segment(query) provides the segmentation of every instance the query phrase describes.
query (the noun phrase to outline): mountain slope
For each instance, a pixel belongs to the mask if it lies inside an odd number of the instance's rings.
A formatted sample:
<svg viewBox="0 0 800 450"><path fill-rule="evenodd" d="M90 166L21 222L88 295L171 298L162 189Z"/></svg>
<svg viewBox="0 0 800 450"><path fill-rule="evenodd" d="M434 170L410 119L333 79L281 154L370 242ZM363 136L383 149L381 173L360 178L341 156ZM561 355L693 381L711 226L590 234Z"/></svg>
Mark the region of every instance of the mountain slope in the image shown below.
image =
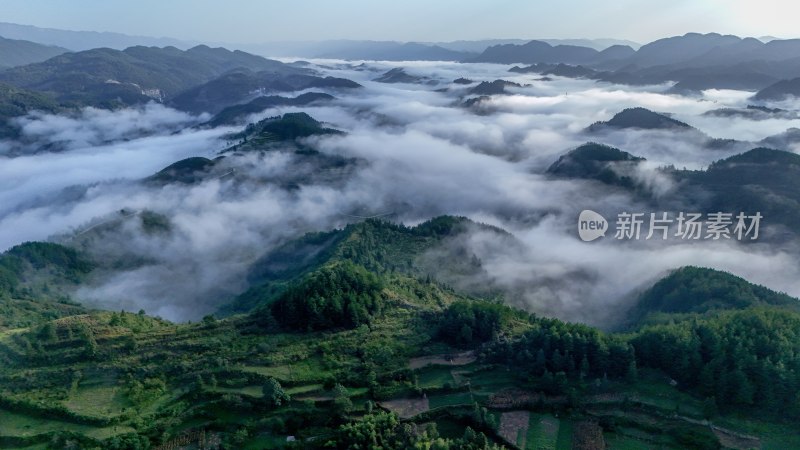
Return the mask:
<svg viewBox="0 0 800 450"><path fill-rule="evenodd" d="M169 105L178 109L195 113L207 112L218 113L227 107L252 100L256 97L268 94L291 92L308 89L355 89L361 87L358 83L342 78L316 76L308 72L286 66L280 70L256 71L241 69L232 71L206 82L190 88L175 96L168 101Z"/></svg>
<svg viewBox="0 0 800 450"><path fill-rule="evenodd" d="M94 268L94 264L84 255L72 249L55 244L36 242L18 245L0 255L0 332L9 329L31 326L50 320L72 315L85 313L87 310L71 300L67 293L83 281Z"/></svg>
<svg viewBox="0 0 800 450"><path fill-rule="evenodd" d="M228 107L218 113L203 125L214 127L224 125L231 125L236 123L248 115L258 113L270 108L281 106L303 106L316 103L323 103L334 99L334 97L328 94L313 92L308 92L293 98L289 98L280 96L260 96L249 102Z"/></svg>
<svg viewBox="0 0 800 450"><path fill-rule="evenodd" d="M354 60L415 61L460 61L472 57L474 53L448 49L440 46L412 42L404 43L391 42L347 41L340 43L338 48L324 48L326 46L330 47L333 43L323 44L323 50L314 52L315 57L320 58Z"/></svg>
<svg viewBox="0 0 800 450"><path fill-rule="evenodd" d="M20 130L15 126L9 122L12 118L24 115L30 112L37 111L48 113L54 113L59 112L62 108L58 103L49 97L40 93L15 87L4 83L0 83L0 139L5 138L16 138Z"/></svg>
<svg viewBox="0 0 800 450"><path fill-rule="evenodd" d="M733 149L741 147L742 142L729 139L718 139L712 138L701 131L683 122L677 120L665 114L657 113L641 107L635 107L623 110L607 121L594 123L584 130L589 136L593 135L638 130L650 132L672 132L677 138L689 139L695 142L700 142L706 149L711 150Z"/></svg>
<svg viewBox="0 0 800 450"><path fill-rule="evenodd" d="M545 42L537 41L531 41L523 45L509 44L503 44L490 47L470 62L486 62L507 64L520 63L526 64L543 63L556 63L585 64L599 61L607 57L614 58L617 54L617 50L604 54L591 48L569 45L559 45L553 46Z"/></svg>
<svg viewBox="0 0 800 450"><path fill-rule="evenodd" d="M173 47L131 47L123 51L108 49L97 49L60 55L43 62L14 68L0 72L0 81L19 87L49 93L60 101L96 106L127 105L141 103L154 99L160 100L174 95L188 88L208 81L232 69L243 68L255 70L267 70L282 74L301 73L302 71L275 61L238 51L198 46L183 52Z"/></svg>
<svg viewBox="0 0 800 450"><path fill-rule="evenodd" d="M752 283L726 272L697 267L682 267L663 278L641 295L635 307L630 314L630 322L639 326L648 321L663 320L665 315L698 314L726 310L738 310L762 306L774 306L800 312L800 300Z"/></svg>
<svg viewBox="0 0 800 450"><path fill-rule="evenodd" d="M43 45L28 41L21 40L8 39L0 36L0 70L7 68L29 64L43 61L58 55L68 52L68 50L60 47Z"/></svg>
<svg viewBox="0 0 800 450"><path fill-rule="evenodd" d="M738 44L742 38L730 35L722 35L715 33L704 34L694 33L688 33L684 35L661 39L655 41L642 46L635 54L625 61L625 64L631 64L641 67L657 66L674 64L700 56L720 47Z"/></svg>
<svg viewBox="0 0 800 450"><path fill-rule="evenodd" d="M650 198L646 191L640 191L631 179L626 178L639 160L623 151L597 144L588 144L579 148L576 154L568 153L564 155L550 167L549 171L552 175L598 180L611 185L621 186L644 195L665 211L673 211L677 208L707 213L716 212L728 212L735 215L741 212L750 215L760 212L763 218L762 229L758 239L765 240L789 241L798 237L797 230L800 224L800 156L791 152L766 148L758 148L714 162L705 170L679 170L669 167L660 169L659 174L670 178L674 183L674 188L658 198ZM766 225L771 231L763 231Z"/></svg>
<svg viewBox="0 0 800 450"><path fill-rule="evenodd" d="M788 80L781 80L758 91L753 98L757 100L766 101L775 101L784 100L790 97L800 97L800 77Z"/></svg>
<svg viewBox="0 0 800 450"><path fill-rule="evenodd" d="M173 46L184 49L191 47L193 44L175 39L140 36L134 36L111 32L77 31L38 27L27 25L4 22L0 22L0 35L9 38L30 41L51 46L62 46L74 51L81 51L104 47L121 50L133 46L139 45L163 47L168 46Z"/></svg>
<svg viewBox="0 0 800 450"><path fill-rule="evenodd" d="M501 230L474 223L465 218L444 216L436 218L412 228L372 219L327 233L314 233L289 243L262 257L251 269L248 279L251 288L230 305L222 309L227 313L247 311L260 304L267 303L283 290L288 283L328 263L344 260L351 261L379 274L394 272L406 273L416 276L427 276L440 272L436 275L446 279L448 274L437 269L435 260L421 260L423 254L446 241L470 230L484 229L505 235ZM482 269L474 260L468 259L458 264L448 251L441 256L450 262L445 271L466 275L479 273ZM456 247L449 252L459 252Z"/></svg>
<svg viewBox="0 0 800 450"><path fill-rule="evenodd" d="M795 401L800 383L798 366L800 315L769 305L782 303L784 297L727 275L703 269L682 269L656 285L652 309L670 307L670 293L677 292L680 308L693 310L695 295L722 293L706 304L748 308L688 315L689 319L617 334L537 316L465 295L425 275L428 269L418 255L474 225L464 218L439 217L413 228L371 220L340 230L309 235L267 255L253 270L254 281L275 287L250 313L219 320L209 316L197 323L173 324L140 313L88 311L54 320L44 316L19 329L0 332L0 442L8 448L34 446L124 449L185 446L212 447L222 442L234 448L369 448L370 439L380 439L387 448L421 448L492 450L515 447L521 428L508 432L508 423L530 423L530 416L559 428L558 441L577 447L591 436L592 448L605 448L607 442L654 442L664 449L717 449L734 438L750 449L766 443L788 449L800 437L794 424L800 412ZM66 269L81 267L71 253L48 245L34 244L18 254L33 266L49 263ZM469 256L455 251L437 262L438 266L469 267Z"/></svg>
<svg viewBox="0 0 800 450"><path fill-rule="evenodd" d="M647 109L639 107L626 109L616 114L611 120L604 122L598 122L590 126L587 130L591 132L596 132L608 129L643 129L650 130L681 129L685 130L692 129L689 125L662 114L656 113Z"/></svg>
<svg viewBox="0 0 800 450"><path fill-rule="evenodd" d="M675 171L674 176L685 183L682 189L675 193L676 198L682 195L694 201L702 211L723 211L755 213L760 212L773 225L782 225L787 228L781 233L791 237L800 222L800 186L798 182L800 174L800 156L790 152L764 148L758 148L714 163L705 171Z"/></svg>
<svg viewBox="0 0 800 450"><path fill-rule="evenodd" d="M612 147L594 143L587 143L563 155L546 170L548 174L559 177L572 178L594 179L610 185L617 185L630 188L636 187L633 175L636 165L645 160L644 159Z"/></svg>

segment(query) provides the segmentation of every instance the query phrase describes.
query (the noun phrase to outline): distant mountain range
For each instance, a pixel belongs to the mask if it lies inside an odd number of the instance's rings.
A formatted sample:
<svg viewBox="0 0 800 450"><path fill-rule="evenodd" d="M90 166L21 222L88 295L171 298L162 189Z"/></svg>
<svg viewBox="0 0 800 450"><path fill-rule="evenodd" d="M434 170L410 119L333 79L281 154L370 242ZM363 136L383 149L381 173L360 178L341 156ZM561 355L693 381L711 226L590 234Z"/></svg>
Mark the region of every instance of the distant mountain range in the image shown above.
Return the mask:
<svg viewBox="0 0 800 450"><path fill-rule="evenodd" d="M796 78L800 71L800 39L774 40L765 43L757 39L712 33L706 34L689 33L685 35L656 40L636 50L629 47L614 46L601 51L589 48L569 45L551 45L537 40L522 45L506 44L491 47L471 61L510 64L519 63L532 65L527 67L516 67L512 71L544 73L556 70L563 76L575 76L621 84L642 85L675 82L674 91L684 93L712 88L750 90L757 91L786 79ZM760 100L777 99L794 92L789 83L782 83L756 98ZM571 71L558 64L581 65L580 70Z"/></svg>
<svg viewBox="0 0 800 450"><path fill-rule="evenodd" d="M0 23L0 35L36 39L41 43L0 38L0 64L15 66L0 71L0 120L36 109L48 111L85 106L109 108L145 103L154 99L186 111L219 113L225 108L265 96L313 88L355 88L360 85L349 80L320 77L310 69L269 59L249 53L200 45L183 50L175 46L157 47L135 46L120 50L112 48L134 42L161 43L174 41L104 33L71 32ZM637 49L609 40L557 40L524 42L512 40L460 41L449 43L403 43L387 41L327 41L319 43L295 43L294 51L313 52L312 56L351 59L416 60L441 60L530 65L511 68L513 72L580 78L631 85L661 84L675 81L672 92L687 93L711 88L759 91L753 98L754 103L779 100L800 94L800 39L764 41L728 35L690 33L651 42ZM424 78L417 79L400 69L393 69L376 80L384 82L429 82ZM491 95L504 92L504 86L483 84L474 88L475 95ZM102 44L103 48L71 52L65 49ZM494 43L478 55L473 50ZM42 45L59 42L63 47ZM5 127L0 133L7 135L11 132Z"/></svg>
<svg viewBox="0 0 800 450"><path fill-rule="evenodd" d="M185 51L172 47L138 47L129 47L123 51L105 48L62 54L46 61L0 71L0 119L3 123L2 135L14 135L4 119L24 114L32 110L54 111L85 106L112 108L146 103L155 100L183 110L195 113L208 112L216 113L229 106L248 101L265 94L289 92L311 88L354 88L360 85L349 80L316 76L313 71L243 52L205 46L197 46Z"/></svg>
<svg viewBox="0 0 800 450"><path fill-rule="evenodd" d="M753 99L760 100L782 100L789 96L800 97L800 78L795 78L788 80L782 80L768 86L756 93Z"/></svg>
<svg viewBox="0 0 800 450"><path fill-rule="evenodd" d="M521 45L531 41L522 39L489 39L487 40L464 40L448 42L412 42L345 40L313 41L286 41L270 42L262 44L241 46L241 48L260 54L272 56L287 56L317 58L329 58L359 60L443 60L458 61L473 58L491 46L512 44ZM538 41L554 45L566 45L587 47L600 51L612 46L629 46L637 49L641 45L632 41L609 39L542 39Z"/></svg>
<svg viewBox="0 0 800 450"><path fill-rule="evenodd" d="M239 49L266 56L349 59L356 60L462 60L474 57L491 46L502 44L523 44L531 40L527 39L487 39L483 40L464 40L445 42L411 42L355 40L291 41L276 41L254 44L223 42L207 43L213 45ZM51 46L55 45L76 51L105 47L120 50L133 46L172 46L184 50L200 44L200 42L163 37L136 36L113 32L75 31L47 28L9 23L0 23L0 36L12 39L25 40ZM625 45L637 48L641 45L633 41L614 39L539 39L556 46L560 44L587 47L601 50L614 45ZM3 64L0 59L0 67L11 64Z"/></svg>
<svg viewBox="0 0 800 450"><path fill-rule="evenodd" d="M431 45L411 42L405 43L391 42L358 41L317 42L315 49L310 53L305 53L294 56L312 56L316 58L324 58L354 60L390 60L394 61L413 60L426 60L459 61L474 56L476 53L448 49L438 45Z"/></svg>
<svg viewBox="0 0 800 450"><path fill-rule="evenodd" d="M688 33L682 36L664 38L641 46L631 41L608 39L542 39L529 41L518 39L496 39L444 42L408 42L352 40L304 41L281 41L256 44L225 44L230 48L238 48L261 55L358 60L436 60L530 65L518 70L570 77L579 77L621 84L642 85L675 82L673 92L686 93L712 88L749 90L756 91L776 86L758 95L755 100L776 100L796 93L790 82L780 82L796 78L800 72L800 39L742 38L732 35ZM0 42L0 68L41 61L66 50L88 50L103 47L120 50L133 46L151 46L190 49L195 43L168 38L157 38L110 33L57 30L0 22L0 37L31 41L16 60L4 50L5 40ZM33 42L49 46L58 45L63 48L34 47ZM15 48L24 46L16 42Z"/></svg>
<svg viewBox="0 0 800 450"><path fill-rule="evenodd" d="M771 62L779 62L800 57L800 39L782 40L774 40L766 43L754 38L742 38L731 35L687 33L688 34L656 40L643 46L637 50L620 45L611 46L601 51L584 46L568 45L552 45L543 41L533 41L523 44L508 44L493 46L486 49L476 60L480 62L513 63L562 63L596 64L596 69L617 70L626 67L639 70L657 67L688 68L711 67L723 64L730 65L756 61ZM597 55L604 52L609 55Z"/></svg>
<svg viewBox="0 0 800 450"><path fill-rule="evenodd" d="M133 46L141 45L150 46L172 46L183 49L187 49L199 43L163 37L159 38L140 36L134 36L113 32L76 31L35 27L37 26L0 22L0 36L12 39L26 40L46 45L53 45L67 48L73 51L80 51L103 47L121 50Z"/></svg>
<svg viewBox="0 0 800 450"><path fill-rule="evenodd" d="M558 177L590 179L629 190L654 203L655 208L678 205L704 212L725 211L760 212L769 219L774 226L783 225L783 230L762 238L781 240L797 235L794 226L800 218L800 211L797 206L800 202L800 156L792 152L760 147L717 161L704 170L680 170L670 167L660 169L661 174L675 181L675 189L665 195L654 198L635 180L635 167L645 159L615 148L595 143L587 143L561 156L548 170L548 174Z"/></svg>
<svg viewBox="0 0 800 450"><path fill-rule="evenodd" d="M33 42L22 40L9 39L0 37L0 70L7 68L39 62L40 62L69 51L60 47L40 44Z"/></svg>
<svg viewBox="0 0 800 450"><path fill-rule="evenodd" d="M613 46L600 51L593 48L570 45L553 45L540 41L531 41L523 45L508 44L493 46L485 50L482 54L475 58L470 62L484 62L510 64L517 63L533 64L539 63L596 64L618 60L633 56L636 52L633 48L626 46Z"/></svg>
<svg viewBox="0 0 800 450"><path fill-rule="evenodd" d="M167 104L181 110L196 113L208 112L217 113L230 106L251 100L255 97L271 93L283 93L314 88L349 89L361 87L358 83L341 78L315 76L310 72L296 69L290 66L284 66L279 69L256 71L245 69L238 69L224 74L207 82L189 88L167 101Z"/></svg>
<svg viewBox="0 0 800 450"><path fill-rule="evenodd" d="M50 93L62 101L78 101L88 103L100 103L122 96L122 103L135 103L145 97L161 98L173 95L190 87L210 80L232 69L241 68L298 73L302 71L277 62L239 51L198 46L184 52L174 47L131 47L123 51L104 48L64 54L43 62L7 70L0 73L0 81L19 87Z"/></svg>

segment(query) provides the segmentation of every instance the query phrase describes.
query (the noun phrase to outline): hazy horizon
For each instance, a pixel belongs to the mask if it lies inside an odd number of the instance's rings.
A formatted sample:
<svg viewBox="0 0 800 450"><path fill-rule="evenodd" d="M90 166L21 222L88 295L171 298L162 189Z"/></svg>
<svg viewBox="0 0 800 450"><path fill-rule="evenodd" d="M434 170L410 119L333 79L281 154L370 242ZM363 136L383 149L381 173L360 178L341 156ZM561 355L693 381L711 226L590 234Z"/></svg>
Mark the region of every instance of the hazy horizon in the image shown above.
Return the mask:
<svg viewBox="0 0 800 450"><path fill-rule="evenodd" d="M73 31L113 32L139 36L211 43L252 44L286 41L357 40L436 42L499 39L608 39L629 40L643 44L661 38L685 34L689 32L731 34L746 37L777 36L790 39L795 32L793 17L800 7L781 0L769 0L760 2L711 0L695 1L681 0L667 4L650 0L622 0L612 5L576 0L544 5L510 0L489 3L473 0L457 2L448 0L434 4L413 0L398 4L344 0L334 4L318 0L261 3L250 0L231 1L224 6L207 1L178 0L165 4L149 0L124 4L85 0L78 9L74 4L39 0L8 0L0 22Z"/></svg>

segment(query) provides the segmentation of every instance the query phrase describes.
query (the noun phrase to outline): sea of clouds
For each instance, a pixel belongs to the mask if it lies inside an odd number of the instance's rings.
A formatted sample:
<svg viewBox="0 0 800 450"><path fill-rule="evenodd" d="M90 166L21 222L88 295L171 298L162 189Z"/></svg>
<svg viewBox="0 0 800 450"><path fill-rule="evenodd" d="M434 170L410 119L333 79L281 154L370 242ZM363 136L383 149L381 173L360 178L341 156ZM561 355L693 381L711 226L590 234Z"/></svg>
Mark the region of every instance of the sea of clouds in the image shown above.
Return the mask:
<svg viewBox="0 0 800 450"><path fill-rule="evenodd" d="M311 138L306 143L328 156L350 158L358 162L342 173L325 172L290 149L226 157L237 176L210 178L195 184L154 184L141 181L172 163L191 156L216 157L237 127L210 129L197 128L208 116L193 116L156 104L119 111L88 110L70 117L35 114L19 119L23 136L16 142L0 143L0 249L27 241L52 239L70 245L80 245L97 256L134 260L138 263L100 273L74 294L77 299L94 307L145 311L172 320L194 320L214 311L247 288L246 275L251 264L277 245L310 231L326 231L359 219L352 216L391 213L390 219L412 225L442 214L461 215L508 230L517 238L513 242L486 231L471 232L458 240L484 264L486 281L506 291L508 301L537 313L599 325L610 325L620 318L637 294L672 269L686 265L715 267L796 296L800 295L798 252L793 246L739 245L734 242L623 242L608 238L587 244L577 239L577 215L583 208L610 213L651 208L623 191L588 181L553 179L544 172L560 155L588 141L598 140L649 160L636 175L657 197L673 187L657 169L665 165L700 169L735 152L705 149L697 135L658 131L621 131L592 137L583 130L592 123L607 120L622 109L639 106L673 115L711 137L744 140L740 148L800 124L796 119L753 120L702 115L715 108L747 106L750 93L712 90L693 97L669 94L669 85L633 87L559 78L545 81L537 74L513 74L503 65L417 62L352 64L339 61L313 61L322 73L359 81L365 88L346 93L333 91L336 101L315 106L271 109L248 118L252 121L282 113L302 111L347 134ZM471 109L461 106L470 87L450 83L461 76L477 81L504 79L522 84ZM397 67L437 83L384 84L371 81L386 70ZM167 233L145 233L136 219L146 210L168 217L172 229ZM85 230L105 224L114 224L108 233L89 233Z"/></svg>

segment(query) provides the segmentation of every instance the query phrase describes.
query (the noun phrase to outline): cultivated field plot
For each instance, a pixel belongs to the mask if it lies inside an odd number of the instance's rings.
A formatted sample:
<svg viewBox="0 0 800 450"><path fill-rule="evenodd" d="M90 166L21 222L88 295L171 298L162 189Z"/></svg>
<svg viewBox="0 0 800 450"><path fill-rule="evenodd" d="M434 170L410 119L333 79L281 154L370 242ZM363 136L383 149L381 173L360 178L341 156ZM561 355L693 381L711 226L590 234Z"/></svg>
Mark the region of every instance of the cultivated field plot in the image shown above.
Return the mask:
<svg viewBox="0 0 800 450"><path fill-rule="evenodd" d="M97 427L66 422L45 418L40 418L24 414L11 412L0 408L0 441L5 437L30 437L51 432L62 431L68 431L85 434L87 436L99 439L103 439L117 435L131 432L134 430L127 426L119 426Z"/></svg>
<svg viewBox="0 0 800 450"><path fill-rule="evenodd" d="M475 401L474 396L469 392L459 392L457 393L438 395L433 395L429 397L429 403L431 409L448 406L469 405Z"/></svg>
<svg viewBox="0 0 800 450"><path fill-rule="evenodd" d="M120 414L127 408L133 406L118 386L90 386L85 387L81 386L75 392L71 393L69 399L63 403L69 409L79 414L93 417L116 416Z"/></svg>
<svg viewBox="0 0 800 450"><path fill-rule="evenodd" d="M455 385L456 382L451 369L447 367L427 367L419 371L418 376L418 384L423 389L440 388L446 385Z"/></svg>
<svg viewBox="0 0 800 450"><path fill-rule="evenodd" d="M476 357L474 352L470 351L451 355L435 355L413 358L409 361L409 368L414 369L419 369L429 365L460 366L472 363L476 361Z"/></svg>
<svg viewBox="0 0 800 450"><path fill-rule="evenodd" d="M379 403L380 406L398 414L402 418L410 418L427 411L430 409L429 399L425 398L418 399L401 399L391 400Z"/></svg>
<svg viewBox="0 0 800 450"><path fill-rule="evenodd" d="M609 450L657 450L665 448L664 446L643 441L635 438L614 433L606 433L605 436L606 445Z"/></svg>
<svg viewBox="0 0 800 450"><path fill-rule="evenodd" d="M530 417L525 448L528 450L570 450L572 441L572 424L568 421L562 421L550 415L545 415L531 414Z"/></svg>
<svg viewBox="0 0 800 450"><path fill-rule="evenodd" d="M519 447L524 448L527 437L528 427L529 429L530 413L527 411L513 411L501 413L498 434L511 443L516 443Z"/></svg>

